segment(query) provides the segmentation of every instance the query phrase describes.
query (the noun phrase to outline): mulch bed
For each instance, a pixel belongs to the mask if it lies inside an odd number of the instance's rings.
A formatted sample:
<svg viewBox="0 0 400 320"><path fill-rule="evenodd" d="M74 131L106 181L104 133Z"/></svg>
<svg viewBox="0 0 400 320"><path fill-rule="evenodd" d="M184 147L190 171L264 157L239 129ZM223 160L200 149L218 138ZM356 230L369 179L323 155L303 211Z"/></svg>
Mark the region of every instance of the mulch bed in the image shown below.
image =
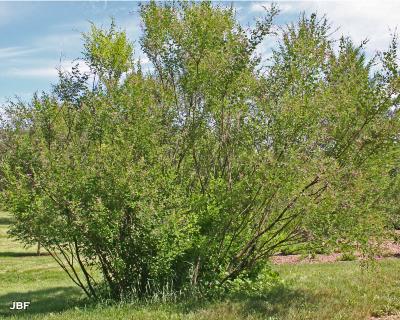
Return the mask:
<svg viewBox="0 0 400 320"><path fill-rule="evenodd" d="M314 256L314 257L297 254L293 255L276 255L270 258L273 264L287 264L310 263L330 263L342 260L342 253L333 253L331 254L319 254ZM382 250L382 254L376 257L377 261L378 260L389 257L395 257L400 258L400 243L387 242L383 244ZM360 258L360 255L357 256Z"/></svg>

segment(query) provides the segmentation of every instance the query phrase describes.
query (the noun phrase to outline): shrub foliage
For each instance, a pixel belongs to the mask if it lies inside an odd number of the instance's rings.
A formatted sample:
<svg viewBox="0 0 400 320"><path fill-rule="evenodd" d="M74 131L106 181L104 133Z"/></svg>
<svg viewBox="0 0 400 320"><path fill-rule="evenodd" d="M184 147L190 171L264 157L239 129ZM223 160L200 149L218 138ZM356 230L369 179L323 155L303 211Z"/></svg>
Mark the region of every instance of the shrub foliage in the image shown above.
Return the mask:
<svg viewBox="0 0 400 320"><path fill-rule="evenodd" d="M385 53L368 60L364 53L364 43L358 47L347 38L333 39L326 19L302 14L297 22L276 33L272 23L277 11L273 6L251 29L239 25L233 9L215 6L208 2L161 4L153 2L140 6L143 29L140 46L153 66L146 71L133 57L133 48L125 33L112 24L108 31L94 26L84 37L84 59L91 71L83 74L77 64L70 72L60 72L59 81L50 93L36 94L30 103L11 101L3 114L0 141L0 186L2 203L16 218L10 234L27 244L39 242L89 297L98 298L105 290L112 298L119 299L135 294L140 297L165 287L177 290L225 288L238 279L257 279L268 257L291 245L305 243L309 249L356 246L365 252L378 241L398 212L399 178L399 75L396 37ZM263 41L271 41L274 34L280 39L268 62L256 50Z"/></svg>

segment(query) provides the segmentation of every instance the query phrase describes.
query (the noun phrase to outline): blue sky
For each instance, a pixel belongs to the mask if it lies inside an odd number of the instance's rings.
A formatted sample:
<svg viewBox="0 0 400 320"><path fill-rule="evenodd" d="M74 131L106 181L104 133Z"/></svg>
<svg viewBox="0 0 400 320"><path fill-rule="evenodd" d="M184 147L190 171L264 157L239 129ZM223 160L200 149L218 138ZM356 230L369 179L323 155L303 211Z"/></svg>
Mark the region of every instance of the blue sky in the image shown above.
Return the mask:
<svg viewBox="0 0 400 320"><path fill-rule="evenodd" d="M71 1L26 1L22 2L10 1L0 1L0 104L17 95L26 100L37 90L48 90L57 79L56 67L61 65L65 69L70 69L73 59L80 58L82 48L81 33L87 31L90 25L89 21L105 26L109 24L110 17L114 17L118 26L124 28L132 41L138 40L141 31L137 1L87 1L83 2ZM368 54L372 55L376 50L384 50L389 42L391 34L400 23L400 0L376 1L363 1L276 1L281 11L276 23L281 24L296 20L301 11L326 14L331 21L334 29L340 27L336 33L337 37L343 34L351 36L357 43L368 37ZM263 5L269 6L269 2L241 1L230 2L226 1L226 5L233 4L237 11L238 18L242 23L251 25L254 19L263 15ZM268 57L274 40L270 39L259 49L264 58ZM146 62L145 57L137 50L136 55Z"/></svg>

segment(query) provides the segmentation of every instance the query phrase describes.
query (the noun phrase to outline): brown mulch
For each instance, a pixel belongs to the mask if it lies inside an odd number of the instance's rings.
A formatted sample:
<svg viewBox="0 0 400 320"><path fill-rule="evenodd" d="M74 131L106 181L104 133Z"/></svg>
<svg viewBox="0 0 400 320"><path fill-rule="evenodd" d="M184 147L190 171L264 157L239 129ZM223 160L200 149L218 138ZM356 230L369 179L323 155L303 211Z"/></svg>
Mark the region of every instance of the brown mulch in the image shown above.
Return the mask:
<svg viewBox="0 0 400 320"><path fill-rule="evenodd" d="M278 255L271 257L271 261L275 264L288 264L309 263L323 263L334 262L340 260L341 254L339 253L334 253L329 255L319 254L314 257L308 256L310 257L305 257L301 255L298 254L294 255Z"/></svg>
<svg viewBox="0 0 400 320"><path fill-rule="evenodd" d="M376 317L371 317L370 320L400 320L400 315L388 315L390 316Z"/></svg>
<svg viewBox="0 0 400 320"><path fill-rule="evenodd" d="M342 253L333 253L328 255L326 254L320 254L313 256L315 257L300 255L301 254L289 255L276 255L271 258L272 263L277 264L287 264L310 263L329 263L338 261L342 260ZM376 257L377 261L378 260L388 257L395 257L400 258L400 243L396 243L387 241L389 242L384 243L382 247L382 254ZM392 319L391 317L387 319ZM400 318L394 318L396 319L400 319Z"/></svg>

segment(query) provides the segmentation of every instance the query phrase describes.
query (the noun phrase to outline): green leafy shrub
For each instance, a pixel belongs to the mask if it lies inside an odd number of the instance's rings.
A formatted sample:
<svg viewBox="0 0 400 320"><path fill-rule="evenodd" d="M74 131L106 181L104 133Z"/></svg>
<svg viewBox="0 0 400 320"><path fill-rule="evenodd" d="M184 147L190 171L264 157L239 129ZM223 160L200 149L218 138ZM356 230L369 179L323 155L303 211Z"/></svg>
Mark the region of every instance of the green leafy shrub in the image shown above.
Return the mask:
<svg viewBox="0 0 400 320"><path fill-rule="evenodd" d="M0 186L2 203L16 218L10 234L27 244L40 242L78 286L94 299L106 295L115 300L134 296L140 298L164 291L209 293L230 290L261 291L277 277L264 269L268 257L288 247L306 242L308 250L315 251L323 245L327 249L355 245L366 250L384 235L393 204L392 171L398 162L399 111L398 70L395 41L382 57L381 70L372 74L372 63L367 61L362 49L343 37L338 50L334 50L327 20L302 15L297 24L284 29L270 66L264 66L255 49L270 32L276 11L274 7L251 29L245 29L236 20L234 10L216 6L208 2L162 4L151 2L140 8L144 25L141 47L154 67L146 74L132 58L133 48L124 34L112 25L109 31L93 27L84 37L84 57L91 71L83 75L76 66L70 73L61 73L59 82L49 94L35 95L30 103L12 102L7 108L1 130Z"/></svg>

